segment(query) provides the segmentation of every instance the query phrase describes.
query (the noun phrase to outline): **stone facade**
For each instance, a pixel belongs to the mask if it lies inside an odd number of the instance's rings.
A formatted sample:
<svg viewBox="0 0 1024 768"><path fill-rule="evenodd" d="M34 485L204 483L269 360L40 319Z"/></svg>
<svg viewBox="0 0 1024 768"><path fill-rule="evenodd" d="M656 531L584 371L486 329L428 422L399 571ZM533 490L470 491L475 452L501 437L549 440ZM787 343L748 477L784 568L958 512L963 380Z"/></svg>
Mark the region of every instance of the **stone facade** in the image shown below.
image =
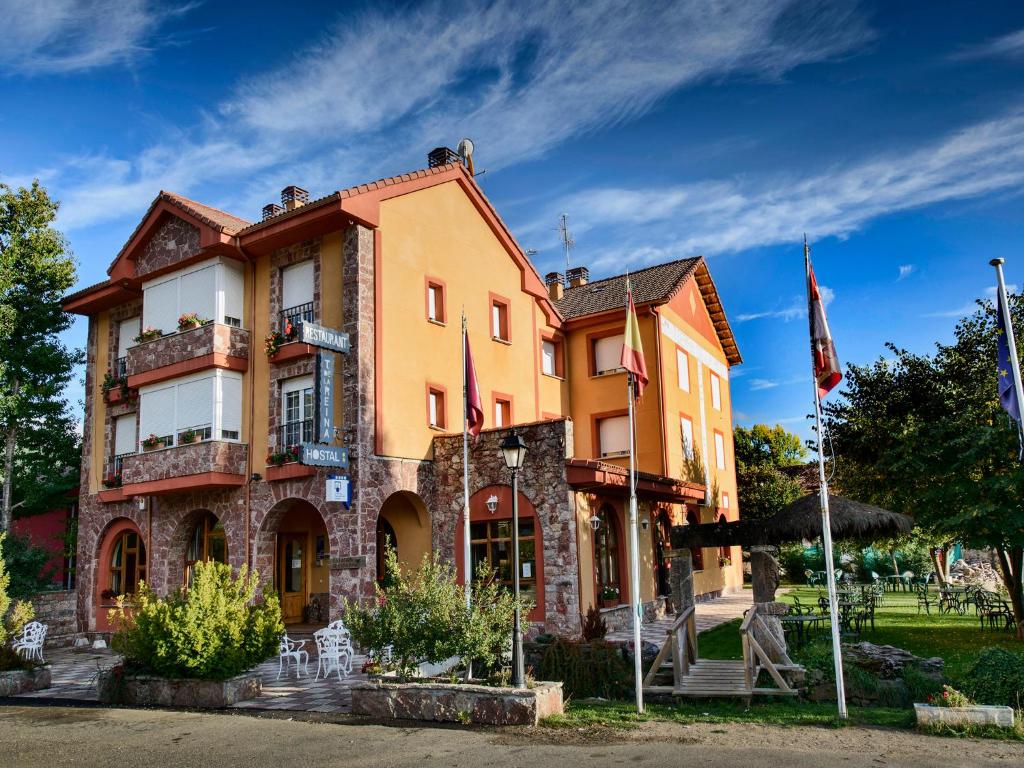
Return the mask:
<svg viewBox="0 0 1024 768"><path fill-rule="evenodd" d="M57 647L71 644L77 632L76 600L74 591L55 591L41 593L33 597L31 601L34 612L34 619L47 625L46 646L51 647Z"/></svg>
<svg viewBox="0 0 1024 768"><path fill-rule="evenodd" d="M246 471L248 446L244 444L214 440L210 440L145 452L125 457L122 470L124 486L128 485L213 472L245 476Z"/></svg>
<svg viewBox="0 0 1024 768"><path fill-rule="evenodd" d="M127 375L131 377L163 367L213 354L217 354L244 360L248 360L250 349L250 331L218 323L210 323L200 327L172 334L171 329L165 329L169 335L133 346L127 352Z"/></svg>
<svg viewBox="0 0 1024 768"><path fill-rule="evenodd" d="M198 228L180 218L168 215L143 249L136 262L136 276L143 277L156 271L173 265L196 254L200 249L201 234Z"/></svg>
<svg viewBox="0 0 1024 768"><path fill-rule="evenodd" d="M244 673L224 681L195 680L125 675L123 665L118 665L100 672L97 683L98 698L101 702L109 704L124 704L138 706L158 706L215 709L228 707L243 701L258 697L262 691L262 678L257 674Z"/></svg>
<svg viewBox="0 0 1024 768"><path fill-rule="evenodd" d="M51 670L47 665L29 670L19 670L0 672L0 698L8 697L43 689L51 687Z"/></svg>

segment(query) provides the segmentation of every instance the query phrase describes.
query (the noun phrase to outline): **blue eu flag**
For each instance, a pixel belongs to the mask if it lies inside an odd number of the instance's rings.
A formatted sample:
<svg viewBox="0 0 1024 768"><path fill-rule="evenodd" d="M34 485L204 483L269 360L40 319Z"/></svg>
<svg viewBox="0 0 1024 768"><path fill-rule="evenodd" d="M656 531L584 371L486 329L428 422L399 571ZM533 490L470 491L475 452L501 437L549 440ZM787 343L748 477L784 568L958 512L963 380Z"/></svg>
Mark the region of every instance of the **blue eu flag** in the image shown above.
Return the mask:
<svg viewBox="0 0 1024 768"><path fill-rule="evenodd" d="M1000 294L998 298L998 315L997 360L998 384L998 392L1001 405L1008 414L1021 424L1021 413L1014 382L1010 360L1009 344L1005 326L1003 305L1004 297Z"/></svg>

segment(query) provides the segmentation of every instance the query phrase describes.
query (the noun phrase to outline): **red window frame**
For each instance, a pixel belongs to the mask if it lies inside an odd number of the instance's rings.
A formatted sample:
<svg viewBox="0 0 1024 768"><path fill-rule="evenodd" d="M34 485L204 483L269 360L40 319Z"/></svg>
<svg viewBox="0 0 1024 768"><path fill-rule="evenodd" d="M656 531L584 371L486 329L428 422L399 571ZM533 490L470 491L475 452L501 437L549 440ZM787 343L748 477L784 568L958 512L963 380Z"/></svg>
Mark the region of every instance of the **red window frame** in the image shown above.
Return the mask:
<svg viewBox="0 0 1024 768"><path fill-rule="evenodd" d="M564 339L556 334L544 331L540 331L540 337L541 339L539 364L542 375L553 376L559 378L565 378L565 359L564 361L565 350ZM554 373L546 373L543 369L543 346L544 342L551 342L554 346Z"/></svg>
<svg viewBox="0 0 1024 768"><path fill-rule="evenodd" d="M441 325L446 325L447 321L446 294L446 283L438 278L427 276L425 278L425 292L424 296L425 302L425 317L429 322ZM432 289L437 291L437 296L435 299L435 310L438 317L430 318L430 294Z"/></svg>
<svg viewBox="0 0 1024 768"><path fill-rule="evenodd" d="M448 426L447 401L447 389L442 385L427 382L426 386L425 403L427 424L431 429L446 430ZM432 393L440 396L438 410L438 424L431 424L430 417L430 397Z"/></svg>
<svg viewBox="0 0 1024 768"><path fill-rule="evenodd" d="M511 343L510 300L506 297L497 294L489 291L488 316L488 326L492 340L505 343ZM494 335L493 309L496 305L502 310L499 314L499 335Z"/></svg>

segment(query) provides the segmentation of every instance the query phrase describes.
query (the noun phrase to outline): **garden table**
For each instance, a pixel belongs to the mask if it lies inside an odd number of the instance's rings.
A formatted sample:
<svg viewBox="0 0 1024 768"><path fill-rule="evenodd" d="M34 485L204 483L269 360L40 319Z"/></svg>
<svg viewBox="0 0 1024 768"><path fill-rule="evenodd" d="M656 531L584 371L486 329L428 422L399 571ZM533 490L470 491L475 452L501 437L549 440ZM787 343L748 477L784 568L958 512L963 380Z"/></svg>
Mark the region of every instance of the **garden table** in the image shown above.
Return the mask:
<svg viewBox="0 0 1024 768"><path fill-rule="evenodd" d="M826 618L825 616L808 614L788 614L781 617L781 621L785 628L786 624L795 629L797 638L795 646L799 647L803 646L808 639L811 631L819 628Z"/></svg>

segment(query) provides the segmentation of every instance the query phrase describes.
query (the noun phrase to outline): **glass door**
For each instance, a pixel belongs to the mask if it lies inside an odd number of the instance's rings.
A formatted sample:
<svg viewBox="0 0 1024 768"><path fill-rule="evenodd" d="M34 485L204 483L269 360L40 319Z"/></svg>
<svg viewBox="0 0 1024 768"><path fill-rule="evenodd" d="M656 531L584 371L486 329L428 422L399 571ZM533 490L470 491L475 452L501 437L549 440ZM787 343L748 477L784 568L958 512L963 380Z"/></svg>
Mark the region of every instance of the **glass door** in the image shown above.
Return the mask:
<svg viewBox="0 0 1024 768"><path fill-rule="evenodd" d="M303 610L306 604L306 562L308 557L306 543L307 536L304 532L299 534L280 534L279 539L278 566L278 581L283 621L287 623L301 622L303 618Z"/></svg>

